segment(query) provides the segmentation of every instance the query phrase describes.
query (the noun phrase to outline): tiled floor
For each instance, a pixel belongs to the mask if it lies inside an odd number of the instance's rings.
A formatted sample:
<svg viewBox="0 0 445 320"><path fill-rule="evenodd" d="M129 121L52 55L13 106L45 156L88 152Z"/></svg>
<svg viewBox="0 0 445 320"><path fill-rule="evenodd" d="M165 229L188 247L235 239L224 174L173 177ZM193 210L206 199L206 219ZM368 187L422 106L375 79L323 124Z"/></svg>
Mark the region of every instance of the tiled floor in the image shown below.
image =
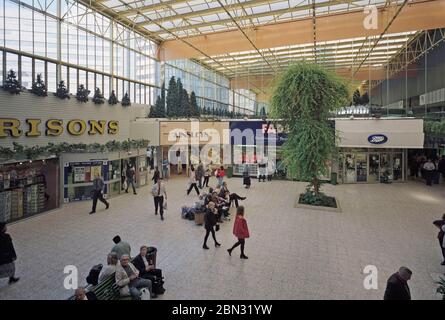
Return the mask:
<svg viewBox="0 0 445 320"><path fill-rule="evenodd" d="M137 196L130 194L111 199L111 209L104 211L100 203L97 215L88 215L91 202L82 202L66 205L62 209L11 225L9 231L13 238L18 255L17 266L20 282L8 287L6 279L0 280L0 299L64 299L73 293L63 288L65 265L74 265L78 267L82 284L92 264L105 263L106 255L111 248L113 235L119 234L131 244L135 254L141 244L147 244L158 248L157 264L165 273L167 293L160 299L381 299L385 288L386 278L401 265L409 266L414 273L410 283L413 299L437 299L434 282L445 270L440 264L441 257L432 220L440 218L445 206L445 186L427 187L419 183L325 186L326 193L337 196L344 212L336 213L293 208L297 194L306 187L303 183L276 181L268 183L254 183L250 190L243 190L240 179L234 178L228 180L230 189L248 197L245 202L251 238L246 241L246 250L249 260L240 260L237 251L230 258L225 250L235 242L232 232L232 221L223 224L216 237L224 246L215 249L209 240L210 250L204 251L201 247L205 229L179 217L182 204L191 204L198 197L185 195L186 180L177 178L168 183L169 208L164 222L153 214L153 203L148 186L140 190ZM374 264L378 269L379 290L365 290L363 286L363 267Z"/></svg>

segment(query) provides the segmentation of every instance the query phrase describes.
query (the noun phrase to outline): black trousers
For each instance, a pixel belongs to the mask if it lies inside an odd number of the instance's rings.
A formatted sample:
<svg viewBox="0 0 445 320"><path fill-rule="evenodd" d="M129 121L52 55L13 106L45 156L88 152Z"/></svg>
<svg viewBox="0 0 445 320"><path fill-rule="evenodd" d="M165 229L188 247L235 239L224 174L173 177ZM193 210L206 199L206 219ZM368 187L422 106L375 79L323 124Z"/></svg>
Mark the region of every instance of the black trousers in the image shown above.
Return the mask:
<svg viewBox="0 0 445 320"><path fill-rule="evenodd" d="M266 180L266 175L259 175L258 180L260 183L262 179L264 183Z"/></svg>
<svg viewBox="0 0 445 320"><path fill-rule="evenodd" d="M198 196L200 194L199 190L196 184L197 183L191 183L189 189L187 191L187 195L189 195L189 194L193 187L196 191Z"/></svg>
<svg viewBox="0 0 445 320"><path fill-rule="evenodd" d="M163 276L162 275L162 270L160 269L155 269L148 271L144 271L141 275L141 277L145 279L149 279L153 281L157 279L162 280Z"/></svg>
<svg viewBox="0 0 445 320"><path fill-rule="evenodd" d="M433 172L431 171L425 170L425 173L424 173L426 181L426 185L431 186L432 186Z"/></svg>
<svg viewBox="0 0 445 320"><path fill-rule="evenodd" d="M244 200L239 195L235 193L231 193L230 196L230 207L232 204L232 202L234 202L236 207L238 208L239 205L238 200Z"/></svg>
<svg viewBox="0 0 445 320"><path fill-rule="evenodd" d="M198 177L200 178L197 178L198 186L201 190L203 187L202 181L202 177Z"/></svg>
<svg viewBox="0 0 445 320"><path fill-rule="evenodd" d="M158 209L159 207L159 211L162 218L163 216L164 210L163 206L164 198L163 196L155 196L154 199L155 211L155 215L159 214L158 213Z"/></svg>
<svg viewBox="0 0 445 320"><path fill-rule="evenodd" d="M238 238L238 242L234 244L230 250L232 251L234 249L240 245L241 247L241 255L244 255L244 249L245 243L245 239L242 239Z"/></svg>
<svg viewBox="0 0 445 320"><path fill-rule="evenodd" d="M208 187L209 181L210 176L209 178L209 176L205 176L204 178L203 187Z"/></svg>
<svg viewBox="0 0 445 320"><path fill-rule="evenodd" d="M217 242L214 228L212 227L211 229L207 229L206 227L206 234L204 240L204 245L206 245L209 235L211 232L214 241L216 245Z"/></svg>
<svg viewBox="0 0 445 320"><path fill-rule="evenodd" d="M109 204L108 203L103 197L103 195L101 191L95 190L93 193L93 201L92 212L94 212L96 211L97 201L99 200L103 203L108 207Z"/></svg>

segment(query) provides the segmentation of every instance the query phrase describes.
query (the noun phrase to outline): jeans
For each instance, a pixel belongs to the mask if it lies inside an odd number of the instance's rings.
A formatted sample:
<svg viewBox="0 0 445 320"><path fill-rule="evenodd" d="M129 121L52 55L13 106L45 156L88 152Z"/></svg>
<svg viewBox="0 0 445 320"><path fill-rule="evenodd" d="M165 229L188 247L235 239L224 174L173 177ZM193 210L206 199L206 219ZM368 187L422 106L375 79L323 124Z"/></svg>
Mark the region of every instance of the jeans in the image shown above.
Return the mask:
<svg viewBox="0 0 445 320"><path fill-rule="evenodd" d="M131 179L127 178L127 186L126 191L127 193L130 186L130 184L131 184L133 191L134 194L136 194L135 186L134 181L135 180Z"/></svg>
<svg viewBox="0 0 445 320"><path fill-rule="evenodd" d="M220 188L222 186L223 182L223 177L217 177L218 185Z"/></svg>
<svg viewBox="0 0 445 320"><path fill-rule="evenodd" d="M164 168L163 171L163 177L164 179L168 179L168 168Z"/></svg>
<svg viewBox="0 0 445 320"><path fill-rule="evenodd" d="M161 218L162 217L163 217L164 210L163 207L164 197L162 196L155 196L154 199L155 211L155 215L159 214L158 213L158 207L159 209Z"/></svg>
<svg viewBox="0 0 445 320"><path fill-rule="evenodd" d="M130 294L134 300L140 300L141 294L140 289L144 288L148 288L150 292L151 295L152 293L152 284L151 280L139 278L136 279L130 282L129 286Z"/></svg>

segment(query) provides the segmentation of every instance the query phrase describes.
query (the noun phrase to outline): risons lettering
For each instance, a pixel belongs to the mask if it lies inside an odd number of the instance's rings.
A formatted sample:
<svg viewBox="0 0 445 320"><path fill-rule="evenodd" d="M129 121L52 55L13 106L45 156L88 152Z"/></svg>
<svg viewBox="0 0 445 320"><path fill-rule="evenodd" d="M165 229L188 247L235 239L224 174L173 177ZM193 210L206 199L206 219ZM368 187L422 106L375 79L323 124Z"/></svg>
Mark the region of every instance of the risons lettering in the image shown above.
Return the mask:
<svg viewBox="0 0 445 320"><path fill-rule="evenodd" d="M28 137L37 137L42 135L42 133L48 136L59 136L65 131L71 135L80 136L86 133L90 135L102 135L107 134L114 135L119 132L119 121L112 120L108 121L104 120L86 120L76 119L70 120L64 123L64 120L56 119L50 119L45 122L43 131L42 119L26 119L23 124L20 120L12 118L0 118L0 138L14 137L15 138L24 135Z"/></svg>

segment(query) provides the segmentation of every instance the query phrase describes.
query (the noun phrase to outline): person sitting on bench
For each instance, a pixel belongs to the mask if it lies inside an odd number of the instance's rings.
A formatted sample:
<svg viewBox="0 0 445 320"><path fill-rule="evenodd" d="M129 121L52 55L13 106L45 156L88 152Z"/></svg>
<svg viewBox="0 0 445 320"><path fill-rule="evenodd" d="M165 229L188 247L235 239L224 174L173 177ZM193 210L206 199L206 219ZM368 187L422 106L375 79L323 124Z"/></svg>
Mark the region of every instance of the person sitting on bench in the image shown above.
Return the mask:
<svg viewBox="0 0 445 320"><path fill-rule="evenodd" d="M84 300L98 300L94 292L88 291L90 292L85 292L85 289L82 287L78 287L80 288L76 289L74 294L75 300L81 301Z"/></svg>
<svg viewBox="0 0 445 320"><path fill-rule="evenodd" d="M143 245L140 249L140 254L135 257L133 261L134 266L138 269L140 277L142 278L151 280L154 288L156 283L161 288L155 288L158 289L153 291L158 294L162 294L165 290L162 286L163 282L164 283L161 269L156 269L154 265L152 260L147 257L148 247Z"/></svg>
<svg viewBox="0 0 445 320"><path fill-rule="evenodd" d="M129 255L123 254L120 260L120 264L116 270L115 277L117 286L120 288L120 292L121 296L127 296L131 295L132 299L137 300L141 300L141 288L147 288L150 292L152 299L156 297L152 290L152 282L148 279L144 279L139 277L139 271L135 267L130 261Z"/></svg>

